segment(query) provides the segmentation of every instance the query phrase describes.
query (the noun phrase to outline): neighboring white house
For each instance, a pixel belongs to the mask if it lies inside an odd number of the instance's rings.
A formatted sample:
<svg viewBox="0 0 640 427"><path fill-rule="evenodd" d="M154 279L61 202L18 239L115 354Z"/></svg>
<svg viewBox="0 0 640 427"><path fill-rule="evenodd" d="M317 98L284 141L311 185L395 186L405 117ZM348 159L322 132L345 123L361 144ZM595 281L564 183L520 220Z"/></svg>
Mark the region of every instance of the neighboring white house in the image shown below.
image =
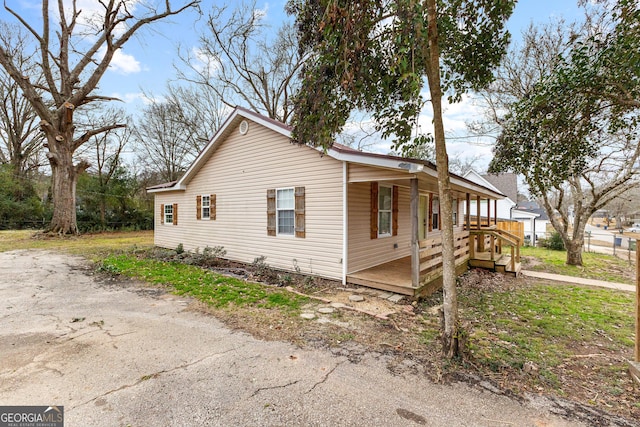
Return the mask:
<svg viewBox="0 0 640 427"><path fill-rule="evenodd" d="M547 228L550 223L549 218L545 210L539 206L536 202L526 201L524 202L520 202L512 211L512 219L517 220L524 223L524 231L525 239L529 238L531 245L535 246L539 238L547 238Z"/></svg>
<svg viewBox="0 0 640 427"><path fill-rule="evenodd" d="M337 144L325 152L291 141L291 127L261 115L237 107L179 181L151 187L147 190L155 195L155 216L154 239L156 245L173 249L181 243L186 251L223 245L229 259L250 263L259 256L267 256L266 262L274 268L316 275L410 295L415 295L441 277L441 220L436 166L426 161L362 152ZM456 264L462 269L469 258L470 220L461 213L472 199L496 200L505 197L500 192L451 174Z"/></svg>
<svg viewBox="0 0 640 427"><path fill-rule="evenodd" d="M511 214L512 207L516 206L517 194L517 176L511 173L496 175L486 174L488 175L482 175L473 170L469 170L464 176L464 178L500 193L505 194L507 197L497 200L497 219L512 219ZM481 216L486 216L487 212L487 200L481 200L480 207L480 212ZM472 216L477 215L477 204L475 200L471 201L470 213ZM491 212L491 216L495 216L494 206L490 206Z"/></svg>

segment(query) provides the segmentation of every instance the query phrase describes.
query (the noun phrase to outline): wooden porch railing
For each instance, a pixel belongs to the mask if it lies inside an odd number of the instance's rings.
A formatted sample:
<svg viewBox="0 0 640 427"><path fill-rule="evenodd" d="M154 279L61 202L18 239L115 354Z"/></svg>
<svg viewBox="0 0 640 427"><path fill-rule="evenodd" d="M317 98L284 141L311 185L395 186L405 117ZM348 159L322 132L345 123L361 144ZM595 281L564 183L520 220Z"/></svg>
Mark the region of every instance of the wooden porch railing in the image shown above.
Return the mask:
<svg viewBox="0 0 640 427"><path fill-rule="evenodd" d="M419 241L420 277L420 282L427 282L434 277L441 274L442 262L442 240L441 235L433 238ZM469 231L463 231L454 234L454 253L456 266L468 259L469 253Z"/></svg>
<svg viewBox="0 0 640 427"><path fill-rule="evenodd" d="M522 243L521 239L517 236L507 231L494 228L481 228L480 230L469 230L469 238L470 258L475 258L475 252L486 252L487 242L489 247L491 261L495 261L496 254L502 254L503 242L510 246L511 256L511 270L515 272L515 264L520 262L520 247Z"/></svg>

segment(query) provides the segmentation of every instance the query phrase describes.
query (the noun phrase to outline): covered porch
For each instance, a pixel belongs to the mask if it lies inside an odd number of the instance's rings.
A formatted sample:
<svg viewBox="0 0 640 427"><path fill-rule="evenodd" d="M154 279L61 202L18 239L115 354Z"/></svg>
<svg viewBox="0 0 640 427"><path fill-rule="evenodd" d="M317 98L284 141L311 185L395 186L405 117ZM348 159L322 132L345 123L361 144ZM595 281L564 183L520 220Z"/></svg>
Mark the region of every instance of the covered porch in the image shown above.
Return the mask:
<svg viewBox="0 0 640 427"><path fill-rule="evenodd" d="M403 224L409 226L407 255L385 261L347 273L346 282L414 297L425 296L440 288L442 284L442 238L438 224L441 218L433 219L434 209L430 197L425 204L422 199L425 194L437 194L437 181L433 175L418 173L407 179L405 174L402 180L390 176L387 182L408 188L408 221ZM516 275L519 268L519 247L521 243L518 237L498 228L497 207L497 200L501 195L476 184L466 182L462 179L452 180L452 191L454 198L454 252L457 274L462 274L471 265L504 272L513 271ZM472 199L476 206L486 206L486 212L471 212L471 203ZM350 174L350 178L355 182L368 178L360 174ZM510 256L503 255L503 249L511 252ZM464 213L457 207L465 203ZM481 265L473 264L482 261Z"/></svg>

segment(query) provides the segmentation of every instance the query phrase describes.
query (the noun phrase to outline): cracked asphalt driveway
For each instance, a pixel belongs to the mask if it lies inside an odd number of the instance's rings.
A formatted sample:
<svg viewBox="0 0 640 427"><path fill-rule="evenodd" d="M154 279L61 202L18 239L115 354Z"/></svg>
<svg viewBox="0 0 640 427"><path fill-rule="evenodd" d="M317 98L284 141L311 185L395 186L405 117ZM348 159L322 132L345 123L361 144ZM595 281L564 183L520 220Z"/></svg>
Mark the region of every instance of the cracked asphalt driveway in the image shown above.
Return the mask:
<svg viewBox="0 0 640 427"><path fill-rule="evenodd" d="M324 350L303 350L288 343L260 341L246 334L231 331L214 318L187 309L190 302L174 295L154 292L141 286L123 286L97 281L85 259L58 253L39 251L0 252L0 405L65 405L65 426L123 426L310 425L397 426L414 425L443 426L565 426L582 425L552 415L543 403L532 401L523 403L463 384L437 385L416 374L393 374L387 369L383 355L368 354L358 364Z"/></svg>

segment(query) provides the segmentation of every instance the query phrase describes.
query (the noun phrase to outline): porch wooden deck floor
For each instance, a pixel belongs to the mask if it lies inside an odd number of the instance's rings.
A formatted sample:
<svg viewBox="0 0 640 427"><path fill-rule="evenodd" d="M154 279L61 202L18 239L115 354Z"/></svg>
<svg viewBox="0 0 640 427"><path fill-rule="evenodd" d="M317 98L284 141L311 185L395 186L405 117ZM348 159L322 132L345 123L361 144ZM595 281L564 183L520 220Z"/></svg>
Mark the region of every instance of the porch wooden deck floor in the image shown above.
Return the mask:
<svg viewBox="0 0 640 427"><path fill-rule="evenodd" d="M406 257L352 273L347 275L347 282L350 283L400 294L414 296L418 289L412 287L411 276L411 257Z"/></svg>

